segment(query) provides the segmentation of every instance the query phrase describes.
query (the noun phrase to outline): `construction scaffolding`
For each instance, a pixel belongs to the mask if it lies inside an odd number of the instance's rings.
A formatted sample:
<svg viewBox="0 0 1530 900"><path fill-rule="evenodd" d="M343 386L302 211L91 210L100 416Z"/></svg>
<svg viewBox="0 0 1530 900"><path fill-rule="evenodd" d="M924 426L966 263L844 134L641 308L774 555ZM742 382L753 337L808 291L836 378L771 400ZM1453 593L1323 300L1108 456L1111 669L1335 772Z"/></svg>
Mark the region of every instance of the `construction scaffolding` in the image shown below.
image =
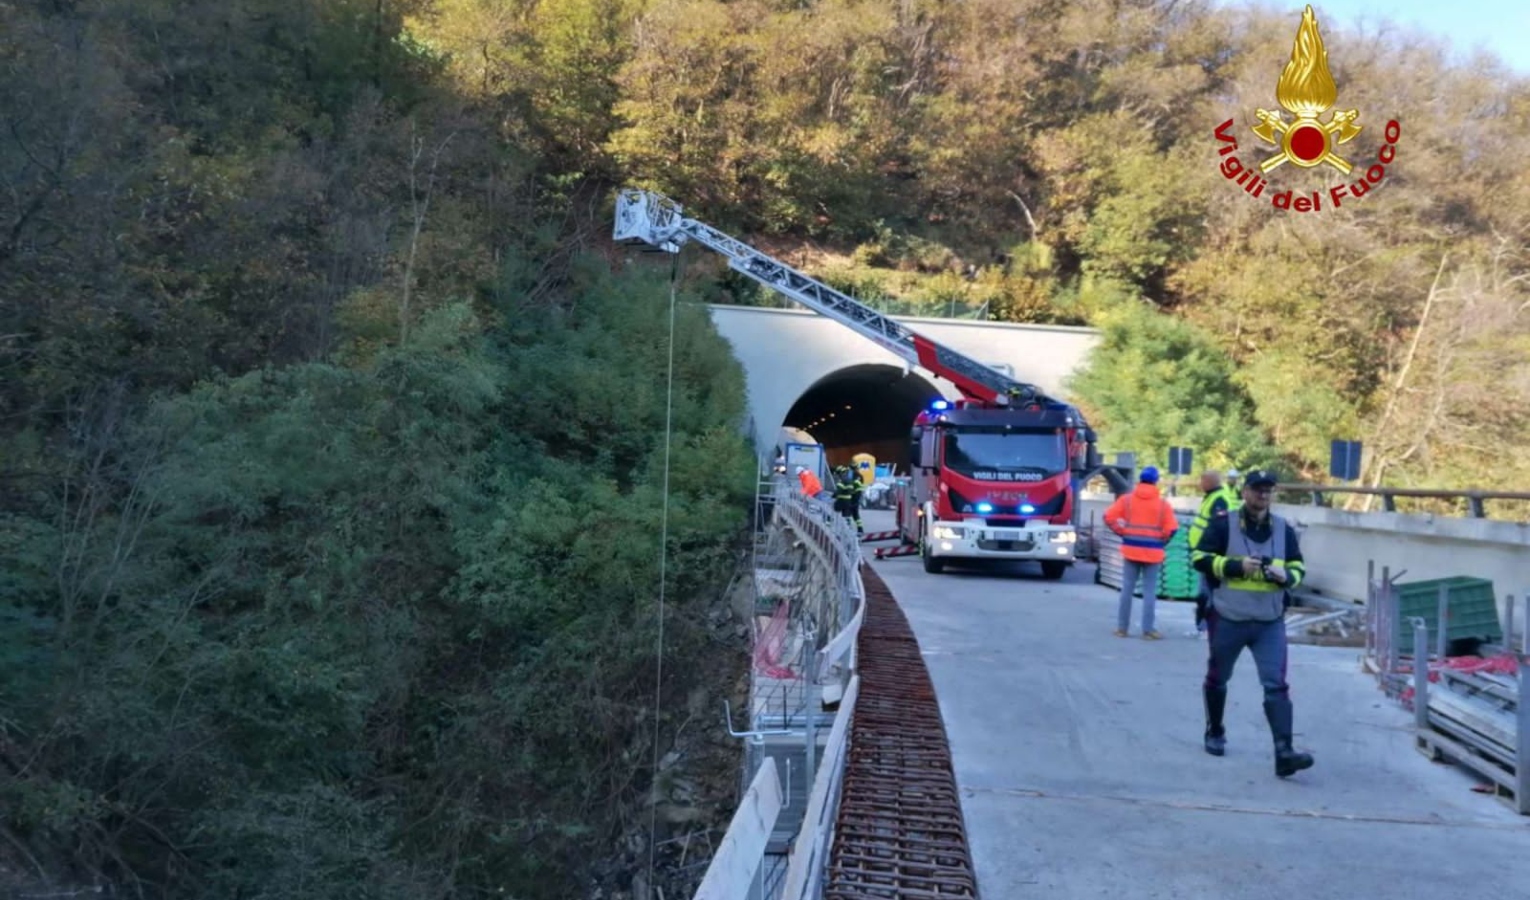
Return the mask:
<svg viewBox="0 0 1530 900"><path fill-rule="evenodd" d="M738 808L714 851L692 900L804 900L820 896L844 773L850 720L856 707L859 679L855 673L857 637L865 613L859 542L854 525L821 501L806 496L773 462L762 457L755 493L753 541L745 596L728 595L748 604L742 611L751 635L749 692L743 710L723 701L727 732L744 743Z"/></svg>
<svg viewBox="0 0 1530 900"><path fill-rule="evenodd" d="M1522 815L1530 815L1530 708L1520 702L1530 677L1530 596L1524 596L1520 630L1515 636L1515 599L1508 597L1506 622L1500 630L1496 601L1489 581L1486 594L1492 622L1483 611L1480 580L1462 578L1404 584L1385 567L1377 580L1374 561L1369 564L1363 666L1377 677L1380 687L1414 713L1414 745L1433 760L1456 762L1485 780L1480 789L1503 800ZM1425 611L1421 599L1434 592L1434 609ZM1476 654L1456 654L1465 641L1475 648Z"/></svg>

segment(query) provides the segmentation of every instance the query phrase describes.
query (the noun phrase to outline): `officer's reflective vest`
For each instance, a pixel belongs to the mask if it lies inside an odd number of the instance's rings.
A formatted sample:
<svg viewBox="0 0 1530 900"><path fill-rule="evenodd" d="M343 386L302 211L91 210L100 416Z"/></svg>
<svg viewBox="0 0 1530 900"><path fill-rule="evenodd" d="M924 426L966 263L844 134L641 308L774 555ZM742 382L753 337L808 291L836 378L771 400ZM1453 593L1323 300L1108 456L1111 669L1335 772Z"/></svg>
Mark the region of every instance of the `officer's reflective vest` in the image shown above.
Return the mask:
<svg viewBox="0 0 1530 900"><path fill-rule="evenodd" d="M1247 621L1270 622L1280 620L1284 616L1286 591L1300 582L1304 567L1299 563L1291 563L1285 560L1287 523L1282 517L1270 513L1271 539L1256 545L1244 532L1244 516L1234 513L1228 517L1228 543L1223 554L1213 557L1213 572L1222 583L1212 592L1212 605L1221 618L1231 621ZM1242 559L1250 556L1271 558L1271 565L1278 565L1287 571L1289 578L1287 586L1264 580L1260 573L1246 573L1241 577L1229 579L1223 574L1227 559Z"/></svg>

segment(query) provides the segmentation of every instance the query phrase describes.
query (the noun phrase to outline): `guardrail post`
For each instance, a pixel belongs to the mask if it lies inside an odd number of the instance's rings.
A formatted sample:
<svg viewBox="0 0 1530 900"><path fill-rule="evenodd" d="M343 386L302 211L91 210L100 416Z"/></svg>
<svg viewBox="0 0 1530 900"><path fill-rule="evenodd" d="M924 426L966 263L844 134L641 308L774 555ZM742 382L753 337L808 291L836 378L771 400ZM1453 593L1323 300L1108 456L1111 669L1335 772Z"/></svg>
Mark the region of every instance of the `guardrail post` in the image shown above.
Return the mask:
<svg viewBox="0 0 1530 900"><path fill-rule="evenodd" d="M1446 659L1448 629L1447 625L1449 613L1449 595L1448 586L1442 583L1439 587L1438 596L1436 645L1436 655L1441 660Z"/></svg>
<svg viewBox="0 0 1530 900"><path fill-rule="evenodd" d="M1386 673L1390 676L1398 672L1400 657L1401 630L1400 599L1397 595L1394 585L1387 576L1384 580L1384 601L1387 617L1388 653Z"/></svg>
<svg viewBox="0 0 1530 900"><path fill-rule="evenodd" d="M1479 494L1473 493L1468 493L1467 498L1470 515L1474 518L1485 518L1484 512L1483 499Z"/></svg>
<svg viewBox="0 0 1530 900"><path fill-rule="evenodd" d="M1365 658L1375 664L1375 559L1367 559L1365 563Z"/></svg>
<svg viewBox="0 0 1530 900"><path fill-rule="evenodd" d="M1523 598L1524 606L1521 627L1521 642L1520 653L1523 655L1530 655L1530 591L1527 591Z"/></svg>
<svg viewBox="0 0 1530 900"><path fill-rule="evenodd" d="M806 686L808 707L805 716L805 769L804 773L805 781L810 790L816 775L817 725L818 709L821 709L821 701L814 701L812 695L819 682L817 675L820 655L816 646L810 646L808 656L808 664L804 672L804 677L807 682Z"/></svg>
<svg viewBox="0 0 1530 900"><path fill-rule="evenodd" d="M1426 736L1429 728L1428 711L1428 687L1429 657L1426 622L1420 617L1416 617L1412 619L1414 627L1414 653L1413 668L1415 723L1420 738Z"/></svg>
<svg viewBox="0 0 1530 900"><path fill-rule="evenodd" d="M1514 595L1510 594L1506 596L1505 618L1503 632L1503 646L1510 652L1514 652L1515 602Z"/></svg>
<svg viewBox="0 0 1530 900"><path fill-rule="evenodd" d="M1530 701L1530 657L1522 653L1518 655L1518 669L1517 732L1515 754L1515 810L1522 815L1530 814Z"/></svg>
<svg viewBox="0 0 1530 900"><path fill-rule="evenodd" d="M1395 495L1388 493L1382 493L1383 510L1386 512L1396 512Z"/></svg>

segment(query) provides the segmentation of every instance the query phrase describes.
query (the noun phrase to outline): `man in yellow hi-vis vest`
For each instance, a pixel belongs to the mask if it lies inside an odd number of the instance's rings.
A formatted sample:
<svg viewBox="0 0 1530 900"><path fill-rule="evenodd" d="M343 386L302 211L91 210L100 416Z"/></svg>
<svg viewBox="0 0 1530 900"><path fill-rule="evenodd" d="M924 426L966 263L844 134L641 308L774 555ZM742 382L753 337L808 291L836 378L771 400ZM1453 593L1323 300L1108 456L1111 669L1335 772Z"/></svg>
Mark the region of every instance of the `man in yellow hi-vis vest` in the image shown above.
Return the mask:
<svg viewBox="0 0 1530 900"><path fill-rule="evenodd" d="M1205 751L1214 756L1224 756L1226 743L1223 721L1227 682L1244 647L1251 651L1264 691L1264 709L1274 743L1276 776L1284 778L1314 765L1312 755L1293 749L1294 715L1286 679L1287 639L1284 619L1289 590L1303 582L1305 568L1294 527L1269 510L1277 477L1262 469L1248 474L1242 493L1243 509L1213 518L1201 534L1191 556L1195 568L1207 576L1211 589L1211 607L1208 614L1208 667L1203 689L1206 716Z"/></svg>
<svg viewBox="0 0 1530 900"><path fill-rule="evenodd" d="M1189 547L1193 551L1206 527L1217 514L1235 512L1242 505L1239 493L1235 488L1223 485L1221 472L1207 469L1200 477L1200 487L1203 494L1203 499L1188 533ZM1206 615L1209 608L1210 593L1206 580L1202 575L1196 600L1196 636L1206 632ZM1236 469L1229 473L1230 479Z"/></svg>

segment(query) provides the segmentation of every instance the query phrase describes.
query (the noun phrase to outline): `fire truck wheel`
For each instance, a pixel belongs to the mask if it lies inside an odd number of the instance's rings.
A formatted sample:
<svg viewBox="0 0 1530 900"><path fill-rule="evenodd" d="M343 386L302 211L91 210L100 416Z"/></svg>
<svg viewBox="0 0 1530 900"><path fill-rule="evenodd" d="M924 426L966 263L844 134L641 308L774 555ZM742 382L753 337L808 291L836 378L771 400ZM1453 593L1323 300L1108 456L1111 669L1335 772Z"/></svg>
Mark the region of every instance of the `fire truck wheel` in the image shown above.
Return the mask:
<svg viewBox="0 0 1530 900"><path fill-rule="evenodd" d="M939 574L944 571L945 561L932 555L929 539L921 526L920 544L923 567L926 572L932 574Z"/></svg>
<svg viewBox="0 0 1530 900"><path fill-rule="evenodd" d="M1048 580L1056 580L1062 578L1068 567L1068 563L1057 561L1043 561L1040 563L1043 577Z"/></svg>

